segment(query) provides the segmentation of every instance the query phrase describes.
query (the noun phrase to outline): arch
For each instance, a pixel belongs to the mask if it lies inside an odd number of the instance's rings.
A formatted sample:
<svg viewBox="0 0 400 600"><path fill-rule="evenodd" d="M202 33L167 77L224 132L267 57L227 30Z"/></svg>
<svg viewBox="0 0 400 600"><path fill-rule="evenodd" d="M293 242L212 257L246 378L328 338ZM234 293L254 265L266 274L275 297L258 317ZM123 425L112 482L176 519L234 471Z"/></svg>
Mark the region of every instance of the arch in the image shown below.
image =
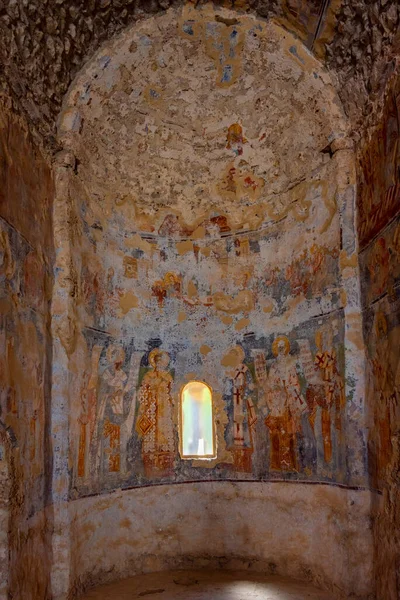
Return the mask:
<svg viewBox="0 0 400 600"><path fill-rule="evenodd" d="M301 523L301 533L313 549L313 524L304 519L319 501L316 484L331 487L324 511L346 498L348 491L335 485L360 485L365 481L356 461L347 460L347 447L355 457L361 455L362 440L355 420L344 416L355 414L352 398L361 398L362 375L348 384L346 371L364 372L357 363L361 356L350 339L350 352L343 351L351 330L344 304L353 295L356 273L342 277L341 249L352 254L355 240L352 206L355 191L352 177L343 177L354 163L346 118L328 72L296 39L277 24L222 10L235 23L227 28L212 11L184 7L141 22L105 45L80 72L66 97L59 120L58 141L68 151L60 153L56 181L56 215L60 268L54 291L65 303L63 312L53 316L57 369L75 369L66 404L63 386L53 387L53 411L62 408L71 443L62 456L65 465L78 464L79 442L90 431L104 431L104 424L113 423L114 447L122 446L119 426L124 416L116 414L105 350L110 344L123 344L126 356L119 370L125 412L136 403L140 421L127 429L127 468L112 472L89 465L86 478L71 473L77 495L74 507L78 521L102 523L105 541L114 528L88 494L125 487L131 513L139 514L141 502L162 484L165 530L148 510L142 524L163 533L179 520L170 512L170 494L185 500L181 506L193 505L192 494L198 497L204 523L182 509L176 543L138 543L138 554L126 561L136 570L149 569L148 556L161 557L150 569L180 566L195 555L202 559L212 546L214 556L248 557L248 538L266 540L265 559L287 575L291 543L281 532L292 531L293 523ZM184 393L188 384L208 382L213 414L213 456L191 455L182 448ZM278 424L289 417L279 409L286 372L291 378L289 423L295 439L309 450L306 458L288 463L283 455L276 466L268 449ZM329 435L323 436L319 403L320 380L333 375L313 365L328 356L338 356L335 386L346 391L348 401L331 417ZM120 561L109 551L103 564L97 563L92 548L70 567L71 582L90 579L94 568L108 574ZM301 500L285 524L277 513L263 510L266 493L273 490L277 508L285 504L287 485L292 485ZM247 505L253 490L262 500L250 511L257 516L244 537L240 510L226 500L228 492L237 495L237 507ZM147 474L143 438L154 429L164 449L156 455L152 472ZM134 351L147 355L155 345L171 357L167 365L153 365L142 359L136 370L131 368ZM68 533L73 556L86 535L73 525ZM92 410L95 384L103 395L106 412L99 416ZM321 572L320 549L298 570ZM273 340L286 335L292 351L274 355ZM214 542L209 535L210 504L219 506ZM81 287L65 294L65 280L72 281L81 272ZM141 407L152 404L159 414L142 419ZM233 431L236 423L243 423L243 437L235 442ZM74 230L66 231L68 210L76 216ZM267 401L278 408L266 423ZM232 61L226 60L231 41L237 40ZM196 485L207 481L207 493L199 494ZM329 532L334 555L337 536ZM326 582L337 584L326 568ZM341 587L351 589L354 582L340 582ZM300 362L307 383L297 373ZM275 385L267 386L271 368ZM231 522L241 527L231 536ZM315 412L307 413L310 398Z"/></svg>
<svg viewBox="0 0 400 600"><path fill-rule="evenodd" d="M197 381L191 381L184 386L181 395L181 401L180 405L181 409L180 444L181 457L186 459L193 458L213 458L216 453L216 449L214 419L214 414L211 388L203 382Z"/></svg>

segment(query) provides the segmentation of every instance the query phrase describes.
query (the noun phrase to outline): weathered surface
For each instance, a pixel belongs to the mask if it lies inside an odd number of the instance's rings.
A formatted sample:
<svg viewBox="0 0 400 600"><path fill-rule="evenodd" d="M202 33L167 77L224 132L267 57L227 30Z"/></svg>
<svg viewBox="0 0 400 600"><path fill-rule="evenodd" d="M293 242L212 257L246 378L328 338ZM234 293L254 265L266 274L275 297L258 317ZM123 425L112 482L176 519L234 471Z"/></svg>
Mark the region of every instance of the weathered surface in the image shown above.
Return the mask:
<svg viewBox="0 0 400 600"><path fill-rule="evenodd" d="M78 182L87 189L88 199L83 208L91 234L97 226L99 238L140 232L182 240L194 234L194 239L258 229L297 211L299 221L307 214L306 187L326 185L326 195L333 196L336 190L328 182L332 179L329 150L348 147L346 123L331 80L300 43L281 28L247 16L236 18L236 13L186 7L183 11L168 11L167 15L148 19L102 49L78 77L65 102L59 125L59 142L76 155ZM237 22L231 26L219 22L217 17ZM328 228L321 215L321 227ZM101 228L108 229L101 237Z"/></svg>
<svg viewBox="0 0 400 600"><path fill-rule="evenodd" d="M64 96L72 79L87 58L104 41L133 21L144 18L150 13L161 12L172 5L182 3L171 0L142 0L138 2L131 0L112 0L89 1L83 0L63 2L32 0L28 3L21 0L4 0L0 5L0 56L4 71L3 83L37 129L54 142L55 122ZM319 14L323 5L322 0L314 0L310 6L298 1L294 1L257 0L251 3L240 0L235 3L239 11L254 10L264 17L277 15L289 23L301 36L312 42L319 22Z"/></svg>
<svg viewBox="0 0 400 600"><path fill-rule="evenodd" d="M400 334L400 150L400 77L398 69L385 90L385 102L381 117L365 134L359 147L359 232L361 245L362 291L364 310L364 331L368 362L367 395L370 428L369 447L369 467L372 486L383 493L382 497L376 497L374 504L374 528L376 589L377 597L389 600L396 600L400 593L400 523L399 519L400 509L400 358L399 354Z"/></svg>
<svg viewBox="0 0 400 600"><path fill-rule="evenodd" d="M9 544L10 512L11 472L11 455L10 457L11 446L9 437L4 426L0 424L0 518L0 600L8 600L9 566Z"/></svg>
<svg viewBox="0 0 400 600"><path fill-rule="evenodd" d="M281 575L314 582L318 587L334 590L337 597L368 599L371 586L371 539L369 523L369 493L328 486L266 482L253 484L224 482L204 482L121 491L105 496L77 500L70 503L73 545L72 578L77 590L144 572L189 568L243 569Z"/></svg>
<svg viewBox="0 0 400 600"><path fill-rule="evenodd" d="M9 596L19 600L43 600L50 597L49 582L50 561L47 525L44 512L47 497L50 453L46 438L49 415L49 364L51 353L48 330L49 324L49 304L52 277L51 262L52 258L51 209L53 190L51 171L32 142L22 123L1 108L0 117L0 304L1 321L0 336L0 422L1 433L7 430L11 446L6 454L11 490L8 508L10 518L8 539L10 565L6 552L4 566L9 572Z"/></svg>
<svg viewBox="0 0 400 600"><path fill-rule="evenodd" d="M354 178L353 157L338 99L327 75L298 42L281 28L244 15L232 25L221 24L208 6L201 9L187 8L145 21L103 49L84 70L71 91L60 120L60 142L70 153L64 168L59 216L64 238L60 238L58 301L54 303L61 341L69 358L67 369L74 374L70 389L70 425L74 488L79 494L141 483L160 477L169 480L238 477L307 478L353 484L364 484L362 380L354 224ZM203 380L213 388L218 419L216 459L200 463L180 460L178 450L180 389L191 378ZM169 437L163 451L149 450L146 406L159 376L168 383L166 397L169 426L154 425L155 436ZM273 386L290 379L290 408L287 415ZM282 439L275 418L289 418L290 439ZM160 376L152 361L157 347L165 353ZM119 378L124 383L118 403L113 400ZM239 375L246 380L240 390L240 408L236 407ZM227 11L218 13L229 23L236 13ZM234 437L240 420L243 440Z"/></svg>
<svg viewBox="0 0 400 600"><path fill-rule="evenodd" d="M2 472L12 489L12 503L0 498L0 553L9 514L12 575L7 583L16 599L61 599L89 584L139 571L197 564L235 566L248 559L260 568L274 568L365 599L372 592L368 493L348 486L373 484L376 598L395 600L399 593L399 335L399 89L395 77L399 2L322 2L282 1L234 2L232 11L187 3L183 10L164 12L173 2L7 0L0 3L1 86L52 148L62 148L55 159L56 199L54 227L57 285L51 299L53 177L22 123L4 112L0 118L0 269L2 330L0 336L1 420L13 437ZM195 377L213 386L217 449L213 460L182 461L179 450L181 387ZM369 128L358 145L359 237L368 382L365 388L356 234L354 230L355 168L350 135L364 117ZM44 509L51 471L53 504L46 513L53 528L51 552ZM52 363L52 449L48 448L50 359ZM137 24L94 54L99 45L132 22ZM369 415L368 472L366 468L365 390ZM93 56L65 98L66 89L88 56ZM52 298L53 356L49 348L49 303ZM116 488L157 484L165 486L113 493ZM130 534L124 537L123 520L133 511L138 521L124 523ZM210 533L215 536L216 556L209 557ZM194 486L207 486L209 495L193 493ZM54 127L64 101L57 140ZM306 49L325 59L319 63Z"/></svg>
<svg viewBox="0 0 400 600"><path fill-rule="evenodd" d="M400 15L400 6L397 0L382 1L358 0L342 0L336 19L335 35L331 44L326 45L326 65L337 74L340 84L340 96L356 132L364 125L367 116L373 124L376 104L382 96L395 68L395 60L400 51L399 19Z"/></svg>
<svg viewBox="0 0 400 600"><path fill-rule="evenodd" d="M90 573L95 583L112 567L115 578L132 570L160 568L146 558L143 544L129 561L130 543L117 556L91 540L91 553L82 552L86 509L108 529L109 520L97 510L116 496L103 494L121 487L203 481L210 495L220 493L212 480L247 480L246 495L266 480L295 480L307 496L304 506L318 502L315 486L304 487L303 480L348 486L366 484L363 397L363 361L354 220L355 181L354 156L340 102L328 74L298 40L278 25L227 10L215 12L208 6L199 8L187 7L145 20L102 48L79 76L65 101L59 124L59 140L64 149L57 157L55 228L57 248L57 276L53 305L54 362L53 375L53 421L58 450L53 485L60 511L55 530L57 597L64 598L72 581L84 586ZM203 380L213 388L217 450L212 460L182 460L179 450L180 390L189 379ZM289 565L295 553L292 540L279 557L284 571L304 578L307 568L318 578L320 547L296 558L292 572ZM344 500L338 531L346 523L358 540L366 525L347 517L349 489L327 492L326 505ZM367 598L371 580L348 573L334 585ZM343 570L353 552L343 536L337 535L329 554L345 556ZM220 550L217 556L248 557L243 545ZM172 535L159 541L155 553L161 555L177 542ZM67 500L100 493L99 498L76 500L69 527ZM355 502L365 502L368 495L354 490ZM193 552L183 547L180 561L189 560ZM95 548L110 561L106 566L96 557ZM325 572L323 578L332 587L334 577ZM219 543L234 544L229 536ZM270 562L267 550L260 560ZM276 543L268 552L278 553Z"/></svg>
<svg viewBox="0 0 400 600"><path fill-rule="evenodd" d="M97 0L71 0L60 2L45 0L3 0L0 4L0 62L3 68L1 85L14 98L16 106L23 110L30 121L47 139L50 144L55 144L55 123L65 94L73 78L85 61L103 42L132 22L180 3L173 0ZM327 64L339 73L341 94L349 111L357 121L372 89L374 93L381 84L383 72L391 68L386 66L398 21L398 4L396 0L384 2L321 0L306 2L302 0L236 0L218 3L236 7L237 12L250 11L267 18L275 18L303 40L321 56L327 55Z"/></svg>

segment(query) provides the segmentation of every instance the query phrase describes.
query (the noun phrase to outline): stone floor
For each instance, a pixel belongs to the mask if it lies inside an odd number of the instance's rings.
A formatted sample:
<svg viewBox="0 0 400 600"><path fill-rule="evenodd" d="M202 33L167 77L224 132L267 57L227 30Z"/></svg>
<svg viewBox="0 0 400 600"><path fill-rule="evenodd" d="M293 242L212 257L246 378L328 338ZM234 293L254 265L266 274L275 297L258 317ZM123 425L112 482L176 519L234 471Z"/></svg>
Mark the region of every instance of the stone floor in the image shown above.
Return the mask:
<svg viewBox="0 0 400 600"><path fill-rule="evenodd" d="M176 571L163 573L147 574L97 588L84 596L81 600L134 600L138 599L151 600L316 600L333 600L333 596L306 584L299 582L275 576L265 576L243 572L203 571Z"/></svg>

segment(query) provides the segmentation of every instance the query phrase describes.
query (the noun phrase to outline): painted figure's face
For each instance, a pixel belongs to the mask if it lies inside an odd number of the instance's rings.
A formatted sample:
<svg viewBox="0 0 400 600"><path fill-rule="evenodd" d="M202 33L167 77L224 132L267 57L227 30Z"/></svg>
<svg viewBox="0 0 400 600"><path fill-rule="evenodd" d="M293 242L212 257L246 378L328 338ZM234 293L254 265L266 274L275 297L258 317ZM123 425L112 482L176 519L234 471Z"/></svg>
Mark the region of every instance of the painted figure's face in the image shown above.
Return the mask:
<svg viewBox="0 0 400 600"><path fill-rule="evenodd" d="M125 353L122 347L112 345L108 348L107 355L108 360L110 364L113 364L116 370L121 369L124 362L125 357Z"/></svg>
<svg viewBox="0 0 400 600"><path fill-rule="evenodd" d="M282 356L286 354L286 345L284 340L279 340L278 345L278 353L281 357Z"/></svg>
<svg viewBox="0 0 400 600"><path fill-rule="evenodd" d="M150 354L150 358L149 361L155 370L164 370L168 365L170 360L169 356L166 352L162 351L154 351Z"/></svg>
<svg viewBox="0 0 400 600"><path fill-rule="evenodd" d="M130 278L135 278L137 275L137 264L135 260L129 257L128 258L124 260L124 269L125 269L124 273L125 277Z"/></svg>

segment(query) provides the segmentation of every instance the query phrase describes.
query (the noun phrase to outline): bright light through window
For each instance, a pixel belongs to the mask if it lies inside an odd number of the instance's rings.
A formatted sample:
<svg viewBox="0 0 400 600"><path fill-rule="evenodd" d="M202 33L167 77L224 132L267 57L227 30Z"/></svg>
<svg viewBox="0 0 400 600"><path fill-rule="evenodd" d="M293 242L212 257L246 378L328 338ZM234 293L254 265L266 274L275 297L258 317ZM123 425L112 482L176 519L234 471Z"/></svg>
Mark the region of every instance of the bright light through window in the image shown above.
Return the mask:
<svg viewBox="0 0 400 600"><path fill-rule="evenodd" d="M181 418L182 430L181 449L183 458L210 458L215 455L213 413L212 398L211 390L206 384L196 381L192 381L186 385L182 392L181 405Z"/></svg>

